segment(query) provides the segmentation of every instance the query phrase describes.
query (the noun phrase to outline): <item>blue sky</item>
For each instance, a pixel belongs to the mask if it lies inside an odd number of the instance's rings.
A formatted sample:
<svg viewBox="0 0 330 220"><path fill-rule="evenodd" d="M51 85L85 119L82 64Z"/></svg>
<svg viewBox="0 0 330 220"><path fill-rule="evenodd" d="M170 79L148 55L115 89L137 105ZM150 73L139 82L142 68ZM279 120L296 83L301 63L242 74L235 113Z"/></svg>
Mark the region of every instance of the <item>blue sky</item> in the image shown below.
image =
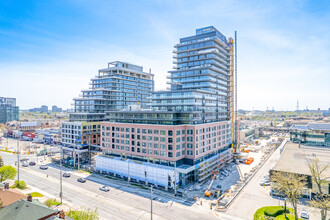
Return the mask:
<svg viewBox="0 0 330 220"><path fill-rule="evenodd" d="M328 109L330 105L330 4L326 1L221 1L217 0L163 1L108 1L69 0L43 1L14 1L0 0L0 96L16 97L18 105L23 109L47 105L55 105L65 108L71 107L72 99L80 94L81 89L89 88L89 79L97 74L97 70L107 66L107 62L121 60L140 65L147 71L151 68L155 76L155 89L165 89L166 83L165 77L173 65L172 51L179 38L194 35L197 28L213 25L227 37L233 36L236 29L238 34L238 107L245 109L261 109L292 110L296 108L297 98L301 108L320 109Z"/></svg>

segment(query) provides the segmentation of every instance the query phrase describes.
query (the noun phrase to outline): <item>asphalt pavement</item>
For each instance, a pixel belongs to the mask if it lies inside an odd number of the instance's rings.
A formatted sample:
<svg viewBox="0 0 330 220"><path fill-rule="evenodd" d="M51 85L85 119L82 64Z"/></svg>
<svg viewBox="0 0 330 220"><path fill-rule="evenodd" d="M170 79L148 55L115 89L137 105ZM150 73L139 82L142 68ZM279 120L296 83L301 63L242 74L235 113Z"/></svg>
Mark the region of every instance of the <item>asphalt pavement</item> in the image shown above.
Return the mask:
<svg viewBox="0 0 330 220"><path fill-rule="evenodd" d="M90 175L86 177L86 183L77 182L78 178L85 175L83 174L74 172L70 178L63 178L63 202L74 208L84 207L87 208L97 208L102 219L150 219L150 195L148 191L137 187L129 186L125 183L106 179L97 175ZM185 200L181 198L173 198L162 194L163 193L156 192L153 198L157 197L153 202L153 219L194 219L198 220L203 219L237 219L221 213L215 213L211 210L207 211L205 209L193 207L174 202L176 200ZM39 169L40 164L27 167L20 167L20 180L24 180L28 186L32 187L41 193L47 196L57 198L59 201L60 184L59 180L60 176L58 167L50 164L48 170L43 170ZM17 155L3 152L0 152L5 164L15 165L17 159ZM32 155L21 155L20 158L27 158L31 161L36 161L36 157ZM106 192L99 190L100 186L105 185L110 186L110 191ZM63 168L63 170L68 171L71 169ZM41 158L44 158L39 156L39 163Z"/></svg>

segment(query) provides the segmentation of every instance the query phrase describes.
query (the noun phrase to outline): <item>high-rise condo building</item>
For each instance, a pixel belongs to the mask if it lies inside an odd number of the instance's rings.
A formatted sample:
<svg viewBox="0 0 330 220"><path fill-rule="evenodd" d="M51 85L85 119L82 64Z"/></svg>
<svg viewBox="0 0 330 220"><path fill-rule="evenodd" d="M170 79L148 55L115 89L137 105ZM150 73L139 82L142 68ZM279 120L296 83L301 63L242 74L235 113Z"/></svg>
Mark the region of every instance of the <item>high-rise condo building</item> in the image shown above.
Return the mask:
<svg viewBox="0 0 330 220"><path fill-rule="evenodd" d="M5 124L6 122L13 121L19 121L19 108L20 107L16 106L16 98L10 98L0 97L0 123L1 123Z"/></svg>
<svg viewBox="0 0 330 220"><path fill-rule="evenodd" d="M66 150L71 152L73 157L73 151L79 153L79 158L86 159L90 152L95 152L100 151L99 145L100 133L100 122L105 120L106 111L116 111L128 108L128 106L138 106L145 107L151 102L150 98L154 88L153 73L142 71L144 67L118 61L108 63L108 68L98 70L98 75L91 79L90 83L91 87L82 91L80 97L74 99L74 113L71 113L69 122L62 123L62 145L64 145ZM74 145L77 150L73 150Z"/></svg>
<svg viewBox="0 0 330 220"><path fill-rule="evenodd" d="M128 109L121 111L109 111L106 118L110 121L101 122L101 148L104 154L96 158L95 169L135 181L153 183L160 187L173 188L177 185L185 185L191 182L202 182L208 180L214 171L218 170L231 160L230 146L231 142L231 127L233 87L233 39L228 39L215 28L211 26L195 30L196 34L192 36L181 38L179 44L175 45L174 56L174 69L168 77L171 90L154 92L152 96L152 101L148 109Z"/></svg>

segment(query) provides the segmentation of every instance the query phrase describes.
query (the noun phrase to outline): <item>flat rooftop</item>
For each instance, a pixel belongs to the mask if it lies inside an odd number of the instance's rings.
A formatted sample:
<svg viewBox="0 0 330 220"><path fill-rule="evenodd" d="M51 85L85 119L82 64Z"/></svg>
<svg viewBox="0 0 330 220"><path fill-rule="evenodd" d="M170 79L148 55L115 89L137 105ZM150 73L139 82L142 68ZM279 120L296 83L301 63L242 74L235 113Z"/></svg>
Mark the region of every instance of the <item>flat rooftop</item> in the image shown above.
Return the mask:
<svg viewBox="0 0 330 220"><path fill-rule="evenodd" d="M318 158L321 164L329 164L330 158L330 149L325 149L314 147L310 147L306 148L305 146L301 146L299 149L299 145L291 142L287 142L287 144L283 147L285 147L284 151L273 168L272 170L282 171L286 171L299 174L311 175L307 164L307 160L313 160L314 158ZM325 176L330 176L330 169L327 169Z"/></svg>

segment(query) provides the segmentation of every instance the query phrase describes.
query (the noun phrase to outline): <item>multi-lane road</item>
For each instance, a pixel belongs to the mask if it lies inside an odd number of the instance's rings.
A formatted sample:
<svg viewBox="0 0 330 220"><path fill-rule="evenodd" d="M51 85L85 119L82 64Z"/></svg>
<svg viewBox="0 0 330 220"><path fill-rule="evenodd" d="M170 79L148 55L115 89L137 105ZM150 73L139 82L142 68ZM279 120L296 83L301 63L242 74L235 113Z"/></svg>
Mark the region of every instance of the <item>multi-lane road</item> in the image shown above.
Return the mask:
<svg viewBox="0 0 330 220"><path fill-rule="evenodd" d="M97 175L91 175L87 177L86 183L77 182L77 178L81 177L82 173L74 173L70 178L63 178L63 202L74 208L84 207L89 208L97 208L102 219L150 219L150 194L147 190L136 187L129 186L125 183L106 179ZM154 196L156 198L153 202L153 219L229 219L236 219L236 218L219 213L215 214L212 210L208 211L201 207L183 205L175 201L184 202L182 198L176 198L156 192ZM47 196L59 199L60 185L59 179L60 179L59 169L55 166L50 165L47 171L39 169L39 163L36 166L20 167L20 180L23 180L32 188L37 190ZM15 165L18 155L0 152L5 164ZM110 192L99 191L99 187L105 184L110 186ZM37 161L34 156L24 155L20 157L28 158L32 161Z"/></svg>

